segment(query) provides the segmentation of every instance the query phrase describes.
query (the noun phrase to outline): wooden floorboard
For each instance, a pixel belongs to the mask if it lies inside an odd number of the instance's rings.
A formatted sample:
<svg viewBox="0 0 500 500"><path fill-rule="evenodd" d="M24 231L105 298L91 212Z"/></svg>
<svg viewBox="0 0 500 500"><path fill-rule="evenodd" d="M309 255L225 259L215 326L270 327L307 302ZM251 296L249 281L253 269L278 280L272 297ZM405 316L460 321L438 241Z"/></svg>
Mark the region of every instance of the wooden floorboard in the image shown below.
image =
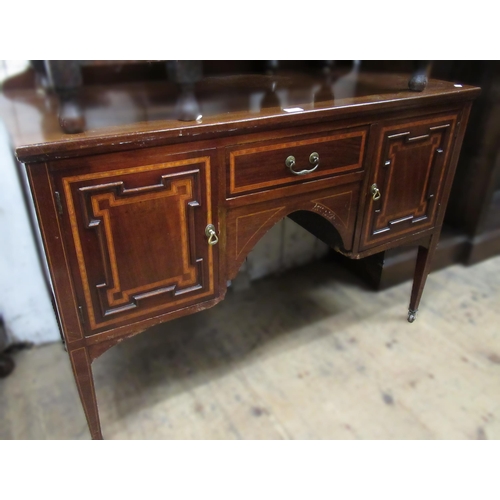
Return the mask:
<svg viewBox="0 0 500 500"><path fill-rule="evenodd" d="M410 282L379 292L372 291L333 262L320 262L252 283L248 290L228 293L226 300L210 310L161 325L116 346L93 363L104 437L111 439L500 439L500 256L470 267L456 265L430 275L416 322L410 325L405 319L411 286ZM58 343L16 353L16 369L10 377L0 380L0 439L89 439L88 432L66 354Z"/></svg>

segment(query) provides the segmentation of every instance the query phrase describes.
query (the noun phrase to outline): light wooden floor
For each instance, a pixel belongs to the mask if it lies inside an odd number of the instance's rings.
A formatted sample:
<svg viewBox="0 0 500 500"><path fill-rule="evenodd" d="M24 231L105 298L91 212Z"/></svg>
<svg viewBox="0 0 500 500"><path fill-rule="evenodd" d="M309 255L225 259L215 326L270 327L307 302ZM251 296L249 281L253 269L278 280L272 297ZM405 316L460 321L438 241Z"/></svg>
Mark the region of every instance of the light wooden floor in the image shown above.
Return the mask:
<svg viewBox="0 0 500 500"><path fill-rule="evenodd" d="M332 263L318 263L254 283L249 291L229 292L225 301L210 310L162 325L115 347L93 363L104 435L108 439L500 439L500 256L470 268L455 266L430 275L416 323L409 324L406 319L410 282L376 294ZM58 343L16 354L17 370L9 377L0 381L0 439L89 439L89 435L65 353Z"/></svg>

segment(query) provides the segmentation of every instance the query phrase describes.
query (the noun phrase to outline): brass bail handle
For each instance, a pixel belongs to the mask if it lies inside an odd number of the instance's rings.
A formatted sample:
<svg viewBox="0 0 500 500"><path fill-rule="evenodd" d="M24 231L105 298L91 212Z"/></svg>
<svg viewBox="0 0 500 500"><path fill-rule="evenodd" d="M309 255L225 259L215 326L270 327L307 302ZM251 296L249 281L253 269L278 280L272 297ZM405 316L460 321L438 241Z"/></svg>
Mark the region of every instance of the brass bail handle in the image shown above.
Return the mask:
<svg viewBox="0 0 500 500"><path fill-rule="evenodd" d="M372 194L372 199L375 201L379 199L380 199L381 195L380 191L377 186L376 184L373 184L370 189L370 193Z"/></svg>
<svg viewBox="0 0 500 500"><path fill-rule="evenodd" d="M289 168L290 172L296 175L305 175L314 172L319 166L319 155L316 151L310 154L309 159L310 164L315 166L311 169L307 169L299 171L294 170L295 164L296 166L296 161L295 157L291 155L286 158L285 163L286 167Z"/></svg>
<svg viewBox="0 0 500 500"><path fill-rule="evenodd" d="M208 244L212 246L217 244L219 240L218 239L214 225L210 224L206 226L205 233L208 238Z"/></svg>

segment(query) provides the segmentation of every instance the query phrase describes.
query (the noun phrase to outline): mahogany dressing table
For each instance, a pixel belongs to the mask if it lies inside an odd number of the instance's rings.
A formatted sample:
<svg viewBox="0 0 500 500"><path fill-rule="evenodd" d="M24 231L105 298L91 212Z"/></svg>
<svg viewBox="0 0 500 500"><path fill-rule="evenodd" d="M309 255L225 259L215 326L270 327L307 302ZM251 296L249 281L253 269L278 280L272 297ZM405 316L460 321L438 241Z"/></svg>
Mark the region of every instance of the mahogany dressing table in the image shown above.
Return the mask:
<svg viewBox="0 0 500 500"><path fill-rule="evenodd" d="M175 116L175 95L161 82L89 87L81 92L86 131L67 135L59 128L54 97L31 89L11 90L0 97L0 111L9 131L18 161L25 165L47 261L58 319L92 437L102 439L91 365L93 360L117 343L156 324L214 306L225 297L227 281L234 278L250 250L273 225L287 215L342 254L357 259L413 241L419 248L407 320L414 321L438 239L472 101L481 91L475 87L430 80L423 92L408 91L408 75L368 74L352 72L326 90L313 74L271 74L204 78L195 88L202 115L194 122L179 122Z"/></svg>

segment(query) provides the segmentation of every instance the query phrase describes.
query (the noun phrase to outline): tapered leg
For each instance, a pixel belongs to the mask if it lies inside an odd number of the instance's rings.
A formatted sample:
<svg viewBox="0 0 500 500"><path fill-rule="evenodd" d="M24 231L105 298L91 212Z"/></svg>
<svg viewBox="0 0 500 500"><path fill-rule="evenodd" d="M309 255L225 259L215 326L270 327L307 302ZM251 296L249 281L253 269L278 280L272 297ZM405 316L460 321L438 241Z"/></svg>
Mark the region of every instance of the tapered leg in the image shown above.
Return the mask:
<svg viewBox="0 0 500 500"><path fill-rule="evenodd" d="M79 133L85 130L85 119L79 96L83 83L83 79L80 61L48 60L46 63L46 70L51 84L59 99L59 122L62 129L65 133Z"/></svg>
<svg viewBox="0 0 500 500"><path fill-rule="evenodd" d="M86 417L92 439L102 439L98 410L92 373L90 357L85 347L81 347L70 351L69 355L80 397Z"/></svg>
<svg viewBox="0 0 500 500"><path fill-rule="evenodd" d="M416 61L416 65L414 73L412 74L408 83L409 89L413 91L422 91L426 88L428 81L428 77L431 61Z"/></svg>
<svg viewBox="0 0 500 500"><path fill-rule="evenodd" d="M430 239L428 246L419 246L416 264L415 268L413 284L408 314L408 321L411 322L415 321L417 311L426 281L427 277L429 273L433 256L439 240L439 234L434 234Z"/></svg>
<svg viewBox="0 0 500 500"><path fill-rule="evenodd" d="M200 119L202 116L199 104L195 94L195 84L203 79L203 68L202 61L189 61L173 60L167 62L167 71L170 80L179 86L179 95L176 106L177 118L182 121L192 121Z"/></svg>

